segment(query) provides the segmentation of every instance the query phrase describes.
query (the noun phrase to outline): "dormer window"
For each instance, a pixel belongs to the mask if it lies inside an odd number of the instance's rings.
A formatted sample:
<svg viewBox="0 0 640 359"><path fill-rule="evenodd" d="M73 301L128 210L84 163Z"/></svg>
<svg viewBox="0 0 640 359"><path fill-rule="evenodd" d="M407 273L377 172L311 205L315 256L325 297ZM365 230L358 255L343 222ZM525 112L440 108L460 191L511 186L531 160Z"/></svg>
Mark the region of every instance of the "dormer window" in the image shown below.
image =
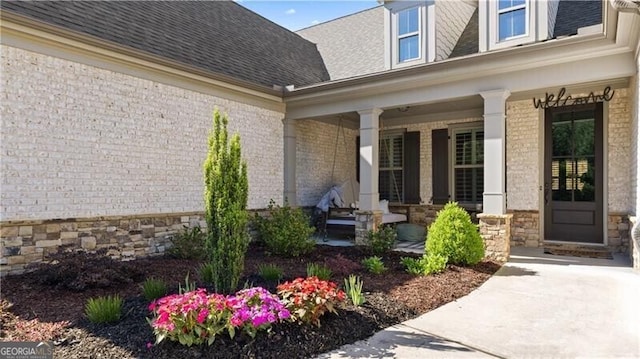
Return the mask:
<svg viewBox="0 0 640 359"><path fill-rule="evenodd" d="M558 1L512 0L479 0L479 50L482 52L542 41L549 38L549 21L550 13L554 16Z"/></svg>
<svg viewBox="0 0 640 359"><path fill-rule="evenodd" d="M516 37L521 36L526 34L527 26L527 4L525 0L500 0L498 3L498 25L499 41L502 41Z"/></svg>
<svg viewBox="0 0 640 359"><path fill-rule="evenodd" d="M435 0L422 0L420 1L393 1L385 2L385 64L388 69L398 68L425 63L434 60L435 56Z"/></svg>
<svg viewBox="0 0 640 359"><path fill-rule="evenodd" d="M408 9L397 12L397 23L398 27L397 31L398 61L400 63L421 58L420 57L420 15L418 7Z"/></svg>

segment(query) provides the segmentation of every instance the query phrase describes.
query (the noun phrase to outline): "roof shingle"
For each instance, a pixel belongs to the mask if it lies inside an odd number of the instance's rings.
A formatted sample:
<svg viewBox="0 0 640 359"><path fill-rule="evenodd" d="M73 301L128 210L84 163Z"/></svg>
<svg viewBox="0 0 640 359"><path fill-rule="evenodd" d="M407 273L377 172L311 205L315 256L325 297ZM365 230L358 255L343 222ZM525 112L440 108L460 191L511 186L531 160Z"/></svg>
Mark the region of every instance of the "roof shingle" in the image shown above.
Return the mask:
<svg viewBox="0 0 640 359"><path fill-rule="evenodd" d="M269 87L276 85L293 85L300 86L329 80L329 76L319 52L314 44L231 1L5 1L0 4L2 11L10 11L71 30L83 33L192 66Z"/></svg>

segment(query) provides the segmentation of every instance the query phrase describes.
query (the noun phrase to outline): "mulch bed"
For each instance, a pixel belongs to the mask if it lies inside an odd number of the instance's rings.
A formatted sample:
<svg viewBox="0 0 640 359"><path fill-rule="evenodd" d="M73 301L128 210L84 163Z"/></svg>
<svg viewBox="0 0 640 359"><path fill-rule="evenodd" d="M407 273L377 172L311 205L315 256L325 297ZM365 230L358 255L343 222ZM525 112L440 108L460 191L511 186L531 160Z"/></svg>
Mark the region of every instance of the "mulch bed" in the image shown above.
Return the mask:
<svg viewBox="0 0 640 359"><path fill-rule="evenodd" d="M148 304L141 295L140 282L122 283L106 288L94 288L78 291L42 284L33 273L2 278L2 299L13 303L10 312L0 310L1 341L16 335L16 323L36 318L44 325L65 321L71 322L55 339L55 356L59 358L248 358L308 358L366 338L387 327L412 318L466 295L478 287L498 269L500 265L490 262L482 262L472 267L449 266L445 272L427 277L415 277L405 272L400 262L401 256L417 256L413 254L395 252L382 257L388 269L383 275L372 275L357 263L369 256L362 248L318 246L314 252L301 258L282 258L268 255L261 246L253 244L247 253L245 267L245 277L240 281L274 290L276 284L263 282L257 274L258 265L268 263L276 264L285 270L285 281L305 275L308 262L325 263L334 271L332 280L341 285L343 278L353 273L362 277L367 302L360 307L344 304L338 310L338 314L328 314L321 318L322 327L306 326L290 323L274 325L270 333L259 333L255 339L240 336L232 340L224 335L217 338L213 345L189 348L167 341L148 347L155 339L146 319L149 315ZM143 272L142 278L152 276L176 284L169 289L177 291L178 283L183 283L186 273L196 278L201 262L157 257L126 262L126 268L132 272ZM125 298L122 321L112 325L98 325L88 322L83 314L85 301L91 297L116 293Z"/></svg>

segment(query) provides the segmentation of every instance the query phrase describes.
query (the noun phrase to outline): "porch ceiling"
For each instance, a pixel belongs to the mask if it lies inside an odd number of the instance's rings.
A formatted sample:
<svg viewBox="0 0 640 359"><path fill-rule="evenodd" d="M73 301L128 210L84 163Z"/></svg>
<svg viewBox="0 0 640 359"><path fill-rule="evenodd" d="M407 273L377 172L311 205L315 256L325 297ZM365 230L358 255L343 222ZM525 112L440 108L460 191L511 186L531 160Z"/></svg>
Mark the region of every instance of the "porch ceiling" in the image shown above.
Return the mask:
<svg viewBox="0 0 640 359"><path fill-rule="evenodd" d="M483 112L483 101L481 96L477 95L464 98L453 99L445 102L430 103L407 106L386 108L381 115L381 123L382 127L391 126L404 125L423 122L437 121L482 116ZM313 120L333 124L337 124L341 121L346 128L355 129L359 129L359 114L355 111L324 116L313 118Z"/></svg>

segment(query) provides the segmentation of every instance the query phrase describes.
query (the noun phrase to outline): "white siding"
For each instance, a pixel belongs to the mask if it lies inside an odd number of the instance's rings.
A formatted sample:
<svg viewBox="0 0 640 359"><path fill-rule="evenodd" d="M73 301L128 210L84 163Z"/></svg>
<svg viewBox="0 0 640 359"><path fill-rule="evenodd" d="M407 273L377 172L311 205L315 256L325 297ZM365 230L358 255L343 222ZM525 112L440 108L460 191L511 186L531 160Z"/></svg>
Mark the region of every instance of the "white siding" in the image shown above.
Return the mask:
<svg viewBox="0 0 640 359"><path fill-rule="evenodd" d="M384 19L384 9L381 5L374 8L340 18L304 29L297 32L301 36L316 44L332 80L341 79L378 72L385 70Z"/></svg>
<svg viewBox="0 0 640 359"><path fill-rule="evenodd" d="M447 59L453 50L471 17L475 10L475 7L461 1L437 0L436 5L436 52L435 61Z"/></svg>

